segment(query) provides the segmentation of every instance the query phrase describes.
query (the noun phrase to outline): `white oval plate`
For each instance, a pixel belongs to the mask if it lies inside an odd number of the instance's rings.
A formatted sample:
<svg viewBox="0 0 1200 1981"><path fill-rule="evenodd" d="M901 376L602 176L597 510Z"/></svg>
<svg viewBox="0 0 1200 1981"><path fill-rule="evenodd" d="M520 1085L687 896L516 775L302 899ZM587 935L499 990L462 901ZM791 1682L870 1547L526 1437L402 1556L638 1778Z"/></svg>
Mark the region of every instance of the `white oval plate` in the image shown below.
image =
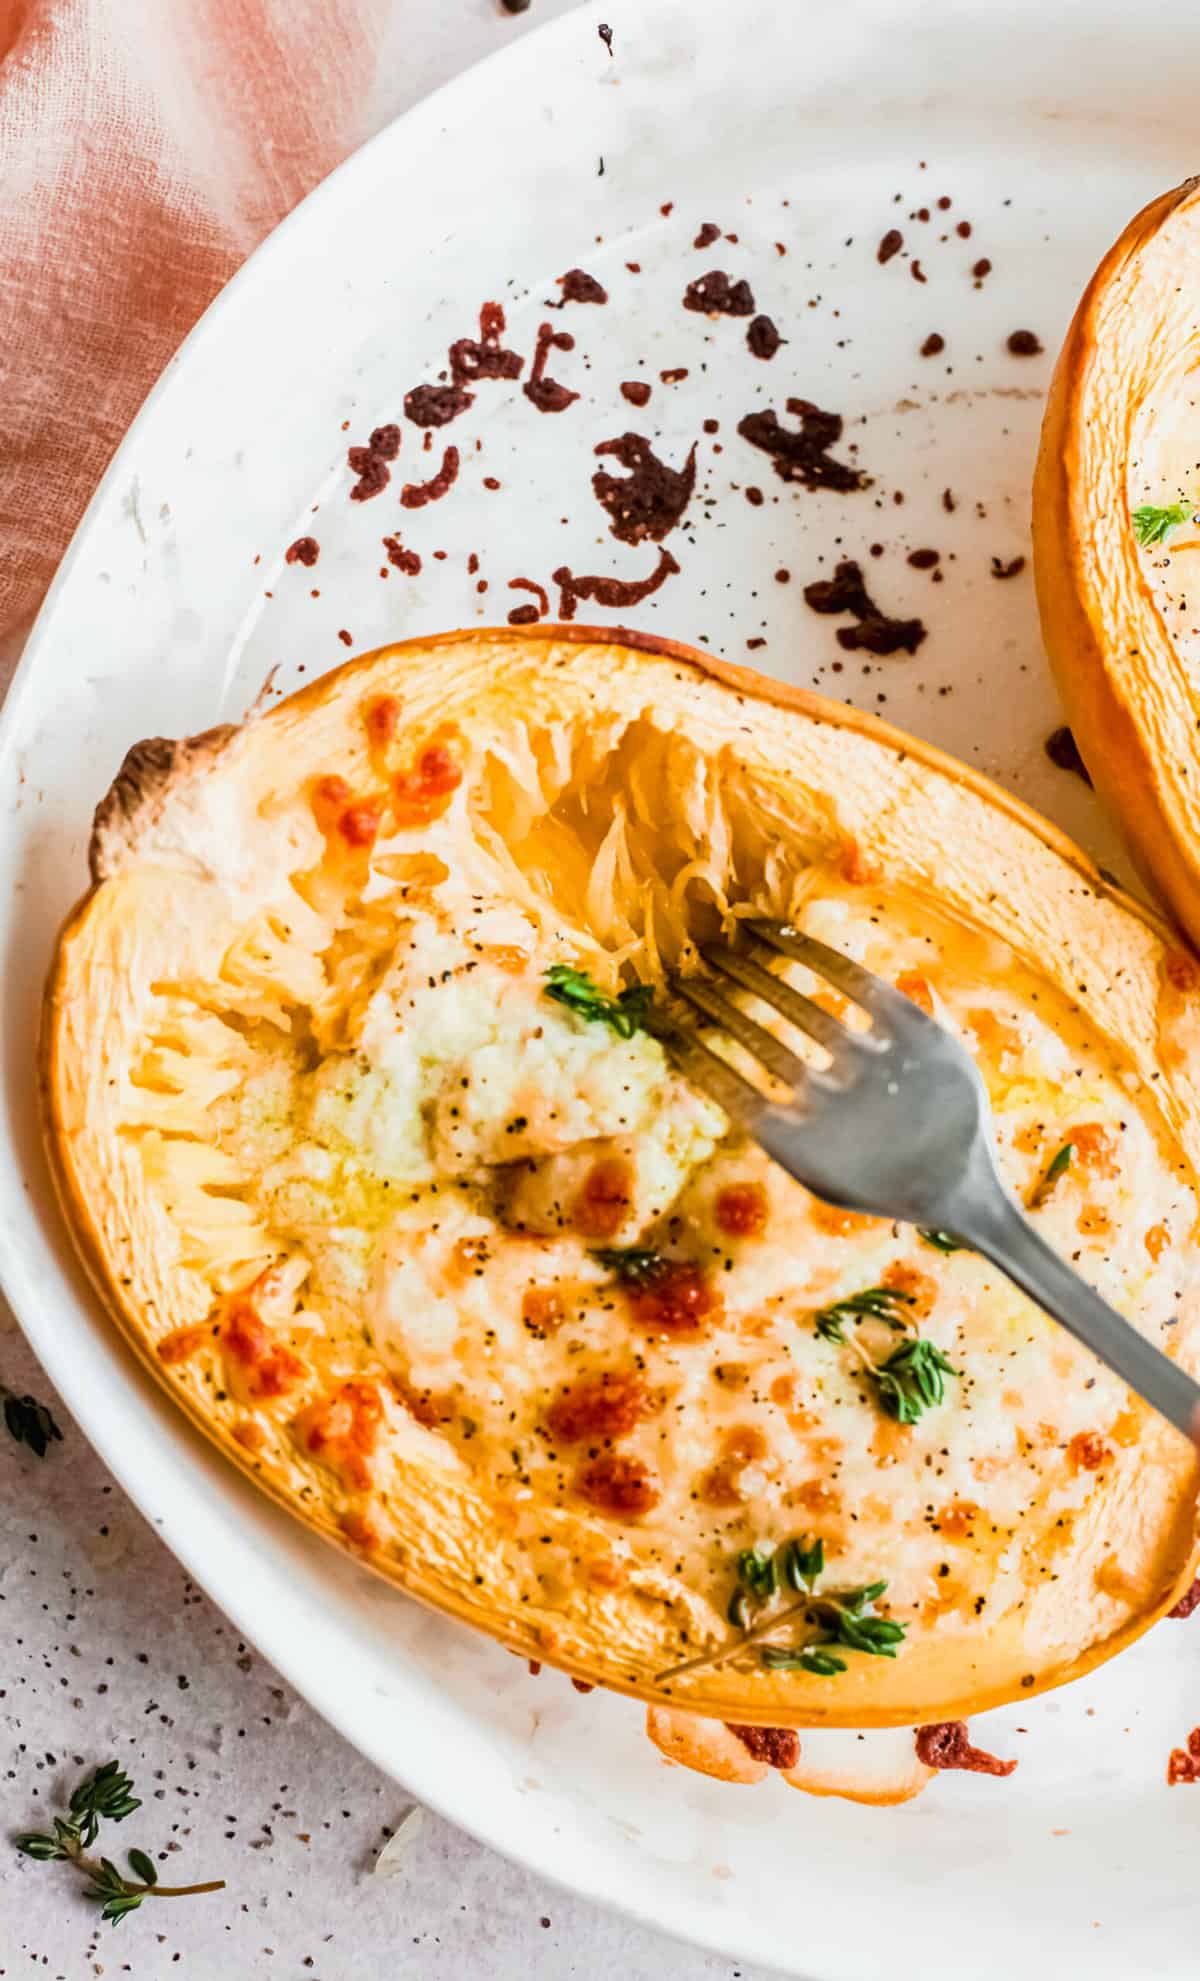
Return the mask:
<svg viewBox="0 0 1200 1981"><path fill-rule="evenodd" d="M977 1738L1022 1763L1010 1781L945 1775L914 1805L891 1813L805 1798L779 1784L724 1789L661 1764L631 1703L572 1691L406 1601L306 1534L221 1465L135 1370L90 1300L54 1212L39 1144L33 1068L38 999L57 924L81 888L89 811L135 737L200 728L244 708L275 664L281 690L359 650L395 636L504 618L515 575L548 581L553 568L642 576L656 553L614 543L589 487L595 443L628 429L652 436L673 464L699 439L698 493L673 544L683 571L627 618L875 707L979 763L1044 807L1111 866L1122 860L1083 783L1047 764L1041 745L1058 718L1038 641L1029 569L997 582L990 563L1027 554L1027 488L1051 354L1094 259L1135 207L1193 166L1200 17L1097 0L847 0L820 9L791 0L611 0L612 58L586 8L533 35L426 102L350 161L275 234L211 310L155 390L90 507L30 642L3 718L3 1113L13 1155L0 1180L4 1283L33 1344L99 1451L189 1569L309 1700L379 1765L488 1842L573 1887L696 1940L828 1981L872 1981L883 1971L983 1978L1086 1961L1092 1978L1192 1974L1194 1844L1200 1797L1165 1787L1166 1756L1193 1724L1200 1629L1169 1623L1092 1680L977 1724ZM577 338L550 369L584 396L562 415L538 414L515 386L491 384L427 456L410 426L389 490L352 505L344 454L434 371L487 297L509 307L509 343L526 354L543 319ZM793 395L841 412L874 488L846 498L786 486L734 430L739 416ZM930 636L917 655L861 665L801 595L841 555L858 556L886 608L924 614ZM769 364L747 353L743 322L682 311L684 283L714 265L746 277L789 341ZM459 483L445 503L405 512L396 487L429 474L447 440L464 453ZM612 301L543 315L556 275L578 263L602 279ZM420 577L380 576L382 536L397 530L424 558ZM288 542L310 532L322 543L316 569L280 561ZM1015 327L1036 330L1048 355L1020 361L1004 345ZM697 253L691 237L708 219L739 238ZM919 547L939 549L943 583L905 561ZM644 413L617 394L629 377L654 383ZM894 224L906 248L883 266L876 246ZM947 339L940 358L917 355L932 330ZM983 255L995 266L977 288L969 269Z"/></svg>

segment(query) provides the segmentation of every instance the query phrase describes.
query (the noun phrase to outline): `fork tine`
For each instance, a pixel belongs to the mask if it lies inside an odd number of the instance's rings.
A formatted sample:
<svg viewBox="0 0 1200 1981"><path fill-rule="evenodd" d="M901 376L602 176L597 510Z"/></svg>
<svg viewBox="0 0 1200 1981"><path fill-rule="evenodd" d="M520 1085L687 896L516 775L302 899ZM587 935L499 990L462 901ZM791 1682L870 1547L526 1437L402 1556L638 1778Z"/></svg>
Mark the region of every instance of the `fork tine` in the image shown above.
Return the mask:
<svg viewBox="0 0 1200 1981"><path fill-rule="evenodd" d="M671 980L671 989L720 1026L776 1076L793 1087L803 1082L814 1070L772 1034L745 1014L720 990L701 978L685 979L676 977Z"/></svg>
<svg viewBox="0 0 1200 1981"><path fill-rule="evenodd" d="M804 933L788 923L756 918L749 923L751 930L776 951L802 963L827 980L867 1011L878 1023L903 1013L911 1016L916 1009L906 998L877 976L817 939ZM855 1034L856 1041L862 1043L862 1034Z"/></svg>
<svg viewBox="0 0 1200 1981"><path fill-rule="evenodd" d="M736 1122L754 1134L771 1105L766 1096L718 1054L705 1045L689 1031L661 1019L651 1022L651 1029L668 1048L687 1075Z"/></svg>
<svg viewBox="0 0 1200 1981"><path fill-rule="evenodd" d="M775 1009L836 1057L843 1048L861 1043L861 1038L811 999L768 971L752 959L736 952L712 946L703 948L700 953L709 966L731 978Z"/></svg>

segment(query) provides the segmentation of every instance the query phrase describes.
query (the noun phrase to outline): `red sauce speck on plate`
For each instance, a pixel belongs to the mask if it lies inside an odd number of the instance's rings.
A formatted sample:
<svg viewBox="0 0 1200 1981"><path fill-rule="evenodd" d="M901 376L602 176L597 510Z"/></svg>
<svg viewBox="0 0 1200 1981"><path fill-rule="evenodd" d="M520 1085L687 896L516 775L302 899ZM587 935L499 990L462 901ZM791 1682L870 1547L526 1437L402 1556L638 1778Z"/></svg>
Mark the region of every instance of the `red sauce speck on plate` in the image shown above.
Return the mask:
<svg viewBox="0 0 1200 1981"><path fill-rule="evenodd" d="M431 479L422 484L405 484L401 491L400 500L403 507L410 510L422 507L445 496L458 477L460 462L459 450L451 444L445 450L441 467Z"/></svg>
<svg viewBox="0 0 1200 1981"><path fill-rule="evenodd" d="M604 606L618 609L639 603L659 589L669 576L678 572L681 567L664 545L660 550L658 563L653 573L645 580L631 581L600 575L576 575L565 565L557 568L552 575L560 594L559 617L564 620L574 619L579 599L587 599Z"/></svg>
<svg viewBox="0 0 1200 1981"><path fill-rule="evenodd" d="M395 568L409 575L418 575L421 569L421 559L418 553L405 547L397 535L383 537L382 541L390 564Z"/></svg>
<svg viewBox="0 0 1200 1981"><path fill-rule="evenodd" d="M570 302L600 305L607 304L608 293L597 279L581 268L572 268L557 279L562 292L562 304Z"/></svg>
<svg viewBox="0 0 1200 1981"><path fill-rule="evenodd" d="M680 522L694 489L696 447L693 443L681 468L675 470L657 456L645 436L628 432L596 445L595 454L613 456L629 473L616 477L599 468L592 477L593 492L609 516L612 535L631 546L646 540L661 541Z"/></svg>
<svg viewBox="0 0 1200 1981"><path fill-rule="evenodd" d="M524 393L540 412L555 413L565 410L578 399L579 394L546 375L546 367L551 350L556 348L568 353L574 349L575 340L569 332L556 332L551 324L543 323L538 329L534 355L529 378L523 386Z"/></svg>
<svg viewBox="0 0 1200 1981"><path fill-rule="evenodd" d="M757 315L751 322L747 331L747 345L752 355L761 360L767 361L773 358L784 341L773 320L767 315Z"/></svg>
<svg viewBox="0 0 1200 1981"><path fill-rule="evenodd" d="M724 270L712 270L688 284L683 297L683 308L698 313L739 317L749 317L755 314L755 300L748 282L743 278L733 282Z"/></svg>
<svg viewBox="0 0 1200 1981"><path fill-rule="evenodd" d="M858 468L834 459L828 451L841 439L843 418L801 398L787 398L786 410L800 422L799 431L785 429L773 409L752 412L739 421L737 430L742 437L770 456L776 473L786 482L796 482L810 490L827 488L846 493L868 487L870 478Z"/></svg>

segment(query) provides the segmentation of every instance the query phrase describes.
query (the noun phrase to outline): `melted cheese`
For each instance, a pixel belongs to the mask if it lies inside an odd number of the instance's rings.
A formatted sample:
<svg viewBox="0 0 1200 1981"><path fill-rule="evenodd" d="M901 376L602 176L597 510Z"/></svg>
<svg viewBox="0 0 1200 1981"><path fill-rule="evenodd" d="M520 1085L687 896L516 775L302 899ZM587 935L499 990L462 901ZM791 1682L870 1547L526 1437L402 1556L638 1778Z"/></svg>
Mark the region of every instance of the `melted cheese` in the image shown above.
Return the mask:
<svg viewBox="0 0 1200 1981"><path fill-rule="evenodd" d="M904 1225L832 1214L727 1125L717 1109L673 1072L658 1041L641 1031L627 1041L545 996L546 967L563 953L523 920L517 961L491 962L476 927L480 897L459 886L408 918L351 1046L308 1070L261 1069L216 1103L220 1146L244 1165L291 1119L289 1149L261 1174L257 1208L283 1245L310 1248L320 1232L309 1297L333 1328L362 1327L405 1393L437 1411L437 1431L492 1496L571 1506L590 1465L611 1453L636 1464L655 1499L637 1524L665 1568L702 1587L719 1580L738 1548L818 1532L850 1585L886 1575L893 1609L937 1628L983 1614L1021 1587L1019 1559L1049 1525L1073 1518L1115 1442L1134 1437L1140 1415L1119 1383L985 1262L968 1252L942 1253ZM1106 1296L1164 1343L1176 1315L1180 1252L1196 1219L1194 1195L1163 1154L1153 1117L1132 1104L1120 1058L994 942L954 927L890 889L885 899L826 870L810 872L794 912L801 925L889 979L916 986L979 1061L992 1099L1001 1169L1024 1198L1081 1128L1080 1150L1036 1214L1044 1231ZM952 1363L945 1402L906 1427L885 1416L856 1353L817 1334L815 1310L888 1280L921 1287L920 1330ZM714 1304L695 1333L651 1327L596 1251L637 1241L700 1267ZM602 1164L617 1163L626 1197L596 1230L584 1193ZM729 1189L762 1191L762 1229L724 1231L719 1206ZM570 1407L615 1384L628 1407L576 1435ZM888 1327L870 1320L849 1331L878 1360L897 1344ZM529 1326L529 1291L554 1317L551 1327Z"/></svg>

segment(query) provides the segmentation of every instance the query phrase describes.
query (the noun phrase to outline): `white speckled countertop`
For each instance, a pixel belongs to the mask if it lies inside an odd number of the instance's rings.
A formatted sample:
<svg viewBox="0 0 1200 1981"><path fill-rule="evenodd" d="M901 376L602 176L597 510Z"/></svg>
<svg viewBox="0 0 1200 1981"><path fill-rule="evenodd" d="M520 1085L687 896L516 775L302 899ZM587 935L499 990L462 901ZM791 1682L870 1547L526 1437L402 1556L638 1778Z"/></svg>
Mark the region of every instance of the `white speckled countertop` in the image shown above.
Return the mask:
<svg viewBox="0 0 1200 1981"><path fill-rule="evenodd" d="M412 1840L392 1878L372 1876L375 1857L412 1802L329 1729L244 1642L184 1573L86 1445L0 1302L0 1380L19 1393L31 1391L53 1408L64 1435L44 1460L0 1437L0 1724L3 1746L5 1839L0 1845L0 1978L39 1974L61 1981L108 1975L160 1981L177 1972L195 1981L261 1976L286 1981L347 1981L347 1977L498 1977L612 1975L704 1981L753 1971L678 1945L566 1896L503 1861L432 1815L405 1830ZM224 1876L228 1889L210 1896L147 1905L118 1928L100 1924L70 1867L32 1863L7 1845L15 1830L43 1827L83 1772L114 1755L130 1773L144 1805L111 1839L152 1853L165 1883ZM538 0L525 15L510 17L495 0L459 0L448 9L426 0L397 0L373 118L378 125L507 39L568 8L575 0ZM0 653L0 688L18 655Z"/></svg>

